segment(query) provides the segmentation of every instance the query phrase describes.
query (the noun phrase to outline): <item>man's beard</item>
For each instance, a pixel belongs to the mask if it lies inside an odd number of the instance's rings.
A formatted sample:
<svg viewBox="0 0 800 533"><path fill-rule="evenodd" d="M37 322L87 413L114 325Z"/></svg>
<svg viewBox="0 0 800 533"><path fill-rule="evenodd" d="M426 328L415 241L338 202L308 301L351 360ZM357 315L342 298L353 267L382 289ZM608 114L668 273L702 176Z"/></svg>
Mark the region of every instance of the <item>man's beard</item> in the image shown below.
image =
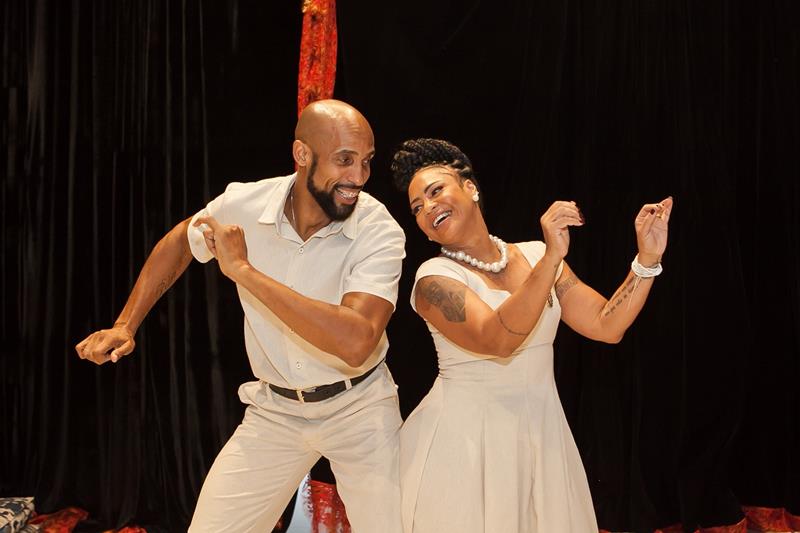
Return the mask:
<svg viewBox="0 0 800 533"><path fill-rule="evenodd" d="M307 188L320 207L329 218L334 221L339 221L346 220L352 213L357 205L357 201L352 204L337 205L334 200L335 188L330 192L319 189L314 185L313 180L317 166L317 158L316 154L312 154L312 158L307 179Z"/></svg>

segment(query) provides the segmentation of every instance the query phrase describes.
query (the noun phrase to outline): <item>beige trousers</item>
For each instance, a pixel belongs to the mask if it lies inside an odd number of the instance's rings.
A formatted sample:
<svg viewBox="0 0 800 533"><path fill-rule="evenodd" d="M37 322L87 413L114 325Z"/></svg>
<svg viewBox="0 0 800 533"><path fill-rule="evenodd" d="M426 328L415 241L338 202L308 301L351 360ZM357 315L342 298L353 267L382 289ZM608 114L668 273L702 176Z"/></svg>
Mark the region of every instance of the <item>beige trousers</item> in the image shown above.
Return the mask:
<svg viewBox="0 0 800 533"><path fill-rule="evenodd" d="M202 487L189 531L193 533L221 533L270 532L301 481L321 455L329 459L354 533L401 533L401 524L398 464L399 450L398 432L401 422L395 385L386 365L382 363L366 380L330 399L313 403L302 403L277 395L263 382L248 382L239 387L239 396L248 406L243 420L217 457Z"/></svg>

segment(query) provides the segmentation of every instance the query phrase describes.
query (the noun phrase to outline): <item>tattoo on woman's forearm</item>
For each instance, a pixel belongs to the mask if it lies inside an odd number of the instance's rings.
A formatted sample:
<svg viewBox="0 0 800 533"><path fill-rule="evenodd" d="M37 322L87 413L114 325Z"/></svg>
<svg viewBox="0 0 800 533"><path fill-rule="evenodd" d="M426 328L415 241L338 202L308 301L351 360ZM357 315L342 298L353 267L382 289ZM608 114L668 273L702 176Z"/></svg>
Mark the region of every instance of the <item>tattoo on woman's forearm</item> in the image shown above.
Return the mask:
<svg viewBox="0 0 800 533"><path fill-rule="evenodd" d="M636 276L630 276L624 285L619 288L606 305L602 314L604 318L608 316L612 313L633 293L636 286L635 284Z"/></svg>
<svg viewBox="0 0 800 533"><path fill-rule="evenodd" d="M436 281L420 282L421 295L430 303L438 308L449 322L463 322L466 320L465 297L465 287L444 287Z"/></svg>
<svg viewBox="0 0 800 533"><path fill-rule="evenodd" d="M499 310L498 308L497 313L496 313L500 323L505 330L510 333L517 336L527 336L528 334L529 333L518 332L508 327L505 323Z"/></svg>

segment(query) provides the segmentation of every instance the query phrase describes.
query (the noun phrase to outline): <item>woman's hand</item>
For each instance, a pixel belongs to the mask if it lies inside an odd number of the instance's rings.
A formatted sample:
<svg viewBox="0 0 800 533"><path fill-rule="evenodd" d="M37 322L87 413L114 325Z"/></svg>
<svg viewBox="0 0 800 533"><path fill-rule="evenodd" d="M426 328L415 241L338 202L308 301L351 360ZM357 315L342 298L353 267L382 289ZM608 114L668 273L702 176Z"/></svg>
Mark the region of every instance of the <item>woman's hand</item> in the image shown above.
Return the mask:
<svg viewBox="0 0 800 533"><path fill-rule="evenodd" d="M570 238L568 226L581 226L586 222L575 202L571 201L555 201L539 220L543 231L546 248L546 253L559 260L563 259L568 254Z"/></svg>
<svg viewBox="0 0 800 533"><path fill-rule="evenodd" d="M656 204L645 204L636 217L635 222L639 259L640 263L645 266L652 266L660 262L666 247L668 238L668 224L673 204L673 197L669 197Z"/></svg>

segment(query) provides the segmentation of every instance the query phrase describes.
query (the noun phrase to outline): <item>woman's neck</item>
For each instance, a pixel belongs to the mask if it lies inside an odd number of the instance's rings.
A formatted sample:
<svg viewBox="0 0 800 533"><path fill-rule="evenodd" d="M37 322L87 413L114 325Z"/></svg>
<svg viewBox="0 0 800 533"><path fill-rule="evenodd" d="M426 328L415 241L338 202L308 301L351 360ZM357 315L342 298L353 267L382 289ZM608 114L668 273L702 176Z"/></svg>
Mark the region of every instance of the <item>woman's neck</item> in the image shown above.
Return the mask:
<svg viewBox="0 0 800 533"><path fill-rule="evenodd" d="M490 239L488 230L482 218L473 230L464 231L466 235L463 240L443 246L447 249L455 252L462 251L472 257L485 262L493 262L500 259L501 254L496 244Z"/></svg>

